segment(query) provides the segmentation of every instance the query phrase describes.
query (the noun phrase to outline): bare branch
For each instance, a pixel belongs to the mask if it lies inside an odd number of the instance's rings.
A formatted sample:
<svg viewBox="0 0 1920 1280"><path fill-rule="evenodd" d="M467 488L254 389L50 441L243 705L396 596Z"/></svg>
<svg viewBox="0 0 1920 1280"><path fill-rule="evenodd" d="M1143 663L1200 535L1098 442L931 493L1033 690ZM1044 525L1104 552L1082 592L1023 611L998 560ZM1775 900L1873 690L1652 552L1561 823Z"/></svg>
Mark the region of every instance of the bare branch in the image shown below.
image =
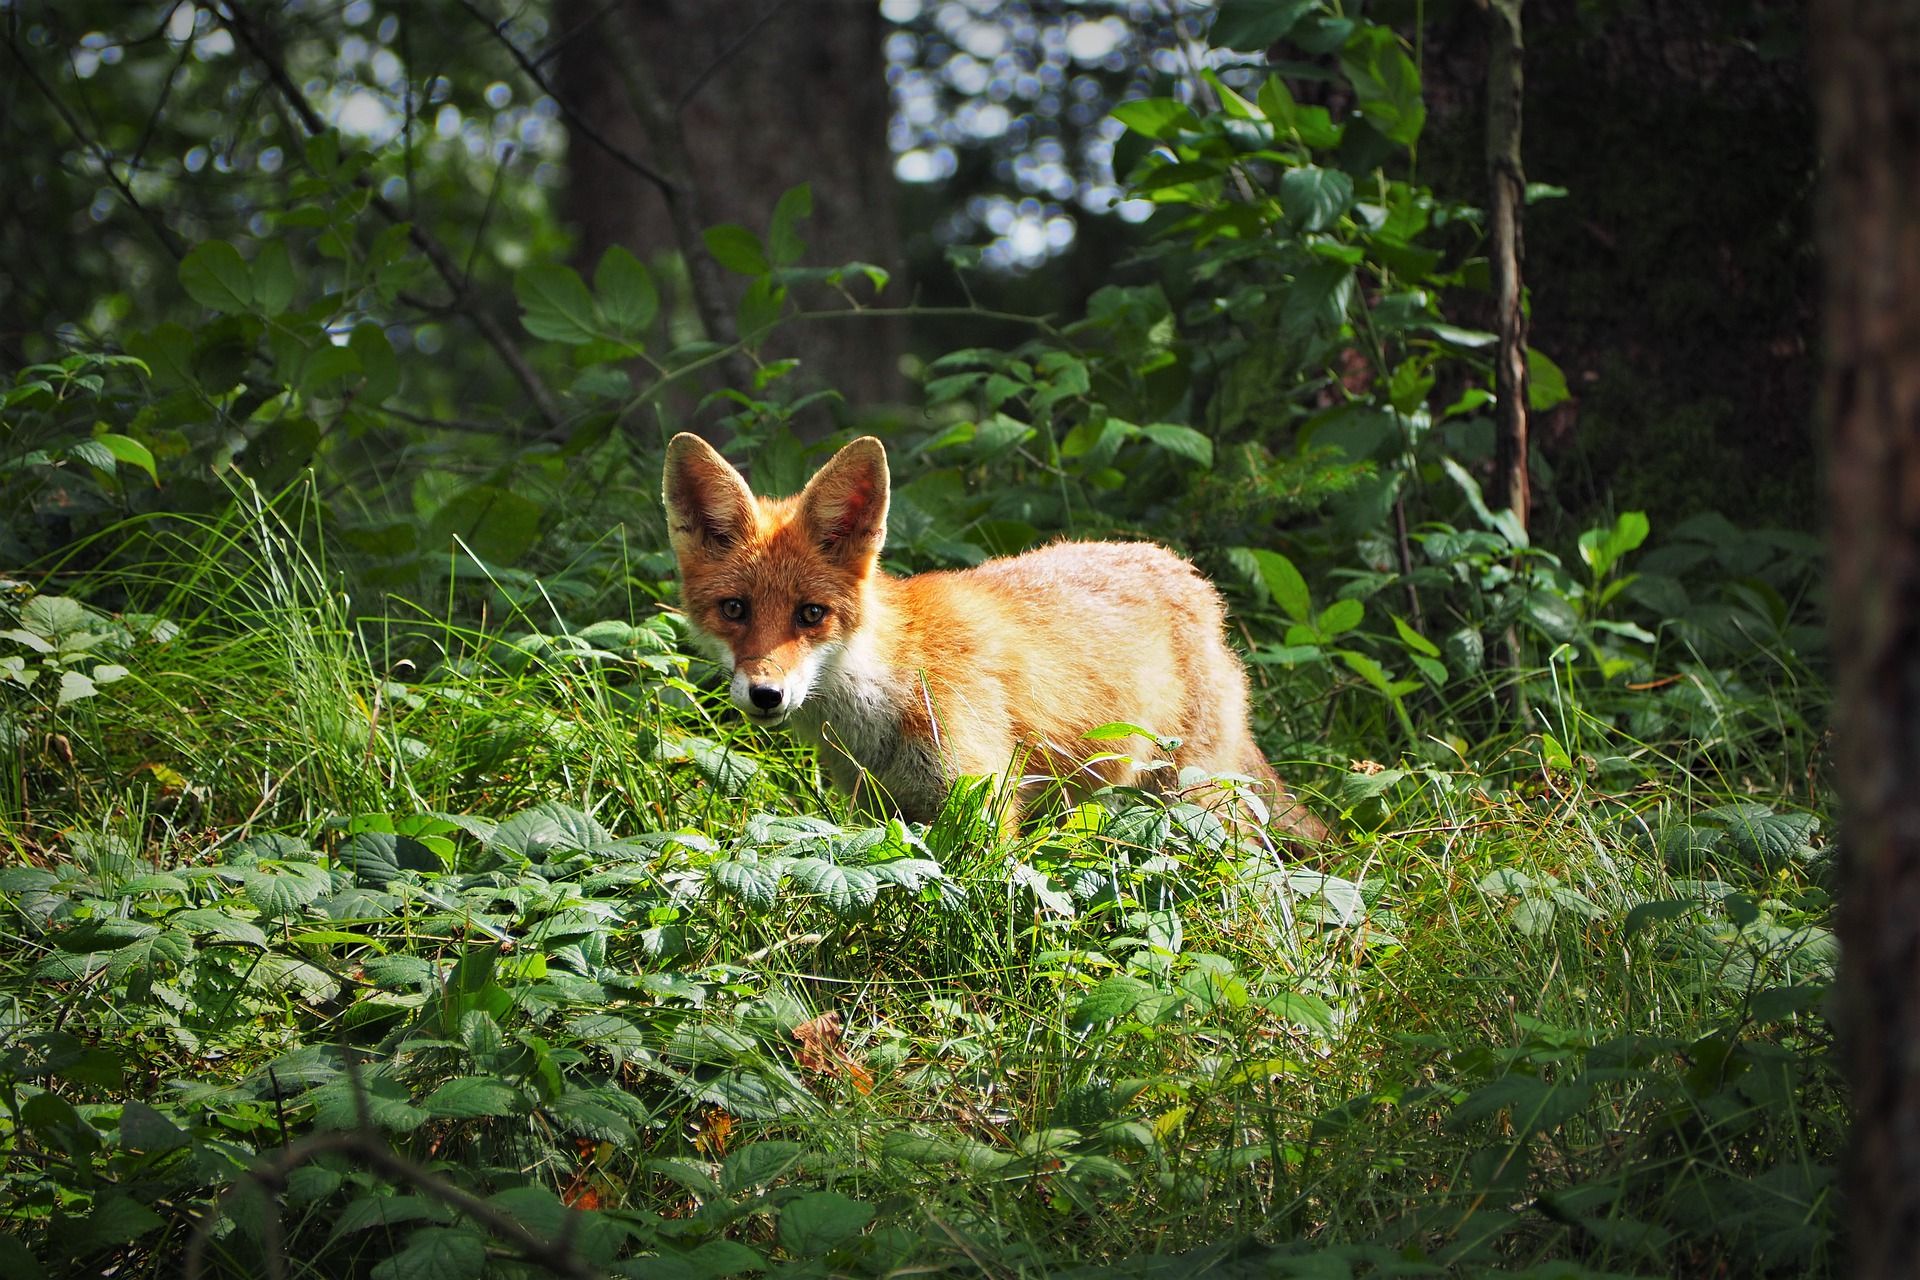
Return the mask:
<svg viewBox="0 0 1920 1280"><path fill-rule="evenodd" d="M380 194L371 176L364 172L355 175L354 183L369 192L369 204L391 223L407 225L411 242L418 248L454 295L448 309L461 311L481 334L528 395L549 431L562 429L565 419L551 393L498 320L485 308L467 305L471 290L468 278L444 246ZM283 63L247 15L243 5L235 1L216 10L223 22L266 72L282 99L290 106L310 135L325 133L326 125L300 88L291 81Z"/></svg>
<svg viewBox="0 0 1920 1280"><path fill-rule="evenodd" d="M106 177L123 199L148 226L167 253L177 261L184 257L184 251L159 216L142 205L118 171L113 154L88 134L80 122L28 58L10 25L6 43L15 60L61 119L75 139L99 161Z"/></svg>
<svg viewBox="0 0 1920 1280"><path fill-rule="evenodd" d="M755 19L695 77L673 104L673 114L677 118L688 104L711 77L746 46L770 20L784 8L788 0L775 0Z"/></svg>
<svg viewBox="0 0 1920 1280"><path fill-rule="evenodd" d="M461 7L489 30L538 88L555 102L569 126L578 136L598 147L618 163L656 186L671 200L678 189L678 184L624 149L613 144L581 117L548 82L538 67L506 34L505 23L492 20L470 0L459 0Z"/></svg>

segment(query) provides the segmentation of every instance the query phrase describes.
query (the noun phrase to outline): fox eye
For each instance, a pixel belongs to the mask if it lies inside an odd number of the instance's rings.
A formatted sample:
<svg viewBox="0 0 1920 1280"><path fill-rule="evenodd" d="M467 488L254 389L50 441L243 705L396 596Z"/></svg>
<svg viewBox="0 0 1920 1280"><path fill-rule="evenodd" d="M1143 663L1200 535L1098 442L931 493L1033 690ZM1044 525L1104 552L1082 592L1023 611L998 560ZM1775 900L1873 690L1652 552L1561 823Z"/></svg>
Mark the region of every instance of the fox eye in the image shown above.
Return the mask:
<svg viewBox="0 0 1920 1280"><path fill-rule="evenodd" d="M738 598L727 598L719 601L719 612L723 618L732 621L739 621L744 619L747 613L747 604L745 600Z"/></svg>
<svg viewBox="0 0 1920 1280"><path fill-rule="evenodd" d="M797 612L798 619L803 626L817 626L824 618L828 611L826 606L815 603L801 605Z"/></svg>

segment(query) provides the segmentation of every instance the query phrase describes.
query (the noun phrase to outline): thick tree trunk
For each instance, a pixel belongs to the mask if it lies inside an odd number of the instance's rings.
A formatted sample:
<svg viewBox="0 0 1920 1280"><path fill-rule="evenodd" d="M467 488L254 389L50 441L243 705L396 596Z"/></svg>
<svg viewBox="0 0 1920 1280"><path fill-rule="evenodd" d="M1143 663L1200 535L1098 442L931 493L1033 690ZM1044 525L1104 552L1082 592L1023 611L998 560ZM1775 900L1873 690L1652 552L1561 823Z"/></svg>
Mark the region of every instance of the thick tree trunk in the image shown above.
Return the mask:
<svg viewBox="0 0 1920 1280"><path fill-rule="evenodd" d="M580 233L580 258L589 265L610 245L623 244L642 256L685 249L690 212L705 225L736 222L764 235L779 195L802 182L811 184L814 215L801 226L808 266L868 261L898 272L891 164L885 136L889 107L882 60L883 22L876 3L841 0L624 0L560 0L556 88L607 141L687 184L677 230L674 210L655 185L576 137L570 149L566 213ZM770 340L767 355L798 356L810 380L839 389L855 412L900 399L903 389L897 368L905 330L898 320L835 321L790 326ZM740 276L710 275L729 314L742 289ZM818 292L804 295L813 306L832 304Z"/></svg>
<svg viewBox="0 0 1920 1280"><path fill-rule="evenodd" d="M1849 1176L1853 1276L1909 1276L1920 1253L1920 10L1908 0L1818 0L1813 7L1814 51L1825 167L1822 214L1827 362L1821 402L1828 436L1832 557L1832 619L1840 780L1843 789L1845 880L1839 918L1843 952L1843 1025L1849 1038L1856 1117Z"/></svg>

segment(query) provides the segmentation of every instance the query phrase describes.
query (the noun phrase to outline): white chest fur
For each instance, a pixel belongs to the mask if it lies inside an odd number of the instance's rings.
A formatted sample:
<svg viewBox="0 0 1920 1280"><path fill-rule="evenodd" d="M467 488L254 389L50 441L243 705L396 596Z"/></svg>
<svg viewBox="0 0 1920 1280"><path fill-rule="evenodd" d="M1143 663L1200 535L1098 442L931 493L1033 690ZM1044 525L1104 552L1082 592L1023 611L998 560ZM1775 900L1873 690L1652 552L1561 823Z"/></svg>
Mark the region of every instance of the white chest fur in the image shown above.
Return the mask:
<svg viewBox="0 0 1920 1280"><path fill-rule="evenodd" d="M920 683L913 674L887 666L858 635L849 645L823 658L813 690L794 716L795 725L821 748L823 758L837 787L855 794L868 795L877 786L883 794L883 807L893 808L912 819L929 822L939 811L949 784L933 742L907 730L903 722Z"/></svg>

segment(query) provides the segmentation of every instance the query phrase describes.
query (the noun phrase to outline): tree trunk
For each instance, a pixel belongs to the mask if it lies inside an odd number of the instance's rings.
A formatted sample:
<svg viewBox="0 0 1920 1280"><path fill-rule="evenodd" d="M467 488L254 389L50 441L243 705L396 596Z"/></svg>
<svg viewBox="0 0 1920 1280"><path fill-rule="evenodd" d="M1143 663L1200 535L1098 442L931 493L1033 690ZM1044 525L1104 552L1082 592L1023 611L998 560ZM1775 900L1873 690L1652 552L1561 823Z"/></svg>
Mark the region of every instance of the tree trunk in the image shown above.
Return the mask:
<svg viewBox="0 0 1920 1280"><path fill-rule="evenodd" d="M899 272L891 167L886 137L889 104L882 59L883 22L877 4L826 0L625 0L560 0L556 84L572 108L607 141L686 185L681 228L658 187L576 136L570 146L566 213L580 234L580 258L589 267L609 245L622 244L643 257L688 249L688 211L696 211L700 226L733 222L764 236L779 195L802 182L811 184L814 215L800 226L809 267L865 261ZM764 356L798 356L809 381L840 390L855 413L900 400L904 390L897 368L905 330L900 320L860 319L791 324L769 340ZM697 247L688 270L704 270L729 321L745 280L716 271ZM803 303L834 306L833 295L801 290ZM706 314L708 332L721 327Z"/></svg>
<svg viewBox="0 0 1920 1280"><path fill-rule="evenodd" d="M1525 182L1522 158L1523 47L1520 0L1490 0L1487 13L1492 26L1488 60L1487 156L1491 198L1491 270L1499 337L1495 360L1496 418L1494 505L1513 511L1523 531L1528 527L1530 513L1528 413L1527 319L1523 307L1522 234Z"/></svg>
<svg viewBox="0 0 1920 1280"><path fill-rule="evenodd" d="M1843 954L1841 1016L1849 1040L1856 1118L1848 1178L1853 1276L1908 1276L1920 1251L1920 10L1908 0L1818 0L1813 7L1814 55L1825 167L1820 222L1824 239L1826 365L1821 404L1828 438L1832 569L1831 607L1839 776L1844 804L1844 882L1839 918Z"/></svg>

